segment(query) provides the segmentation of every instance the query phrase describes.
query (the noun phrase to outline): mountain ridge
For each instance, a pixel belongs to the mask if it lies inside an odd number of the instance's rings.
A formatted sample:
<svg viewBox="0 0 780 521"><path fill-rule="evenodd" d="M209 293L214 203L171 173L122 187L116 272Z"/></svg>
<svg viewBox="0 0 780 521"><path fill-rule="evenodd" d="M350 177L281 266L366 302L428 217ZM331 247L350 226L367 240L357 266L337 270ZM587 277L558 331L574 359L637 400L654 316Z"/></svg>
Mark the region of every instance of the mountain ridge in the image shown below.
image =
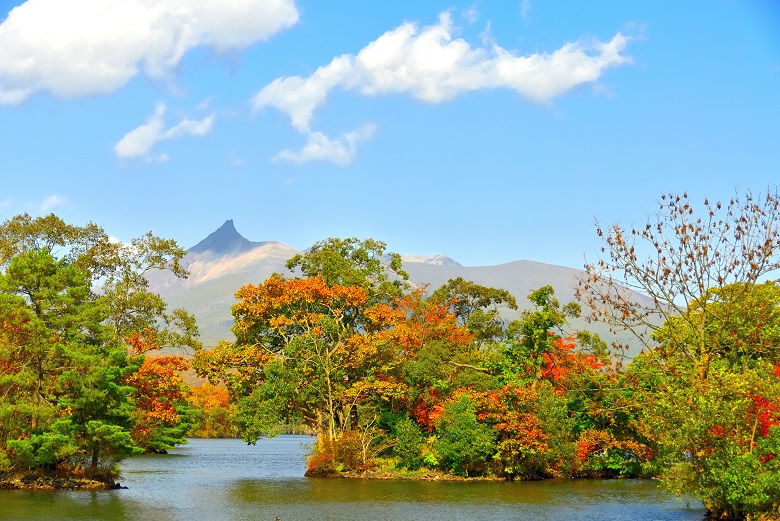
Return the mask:
<svg viewBox="0 0 780 521"><path fill-rule="evenodd" d="M188 279L178 279L169 273L157 271L147 275L151 290L159 293L171 308L183 308L195 315L204 346L211 347L221 340L233 341L231 308L236 302L234 295L239 288L249 283L260 284L274 273L290 276L295 276L285 265L287 260L301 251L278 241L252 242L240 235L230 218L223 225L187 251L182 263L190 272ZM453 278L461 277L477 284L508 290L516 299L521 311L533 307L526 298L531 291L545 285L552 285L561 304L576 300L577 281L583 270L528 260L522 260L491 266L465 266L444 255L402 256L403 267L414 287L424 287L431 292ZM564 333L587 329L599 334L607 342L627 343L632 338L626 334L613 335L604 324L589 324L583 318L570 320L570 326ZM506 309L503 314L507 320L519 318L518 313ZM635 294L638 299L648 298Z"/></svg>

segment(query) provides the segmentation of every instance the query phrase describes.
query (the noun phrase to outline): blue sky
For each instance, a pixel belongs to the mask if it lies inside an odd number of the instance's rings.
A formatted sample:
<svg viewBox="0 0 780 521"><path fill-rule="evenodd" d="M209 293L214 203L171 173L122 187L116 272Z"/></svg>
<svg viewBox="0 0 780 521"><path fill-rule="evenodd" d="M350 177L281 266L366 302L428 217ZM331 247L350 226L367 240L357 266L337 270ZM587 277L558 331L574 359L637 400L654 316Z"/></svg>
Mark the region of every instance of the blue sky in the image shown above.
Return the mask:
<svg viewBox="0 0 780 521"><path fill-rule="evenodd" d="M0 220L26 211L34 216L54 212L72 224L94 222L125 242L150 230L189 248L231 217L242 235L253 241L276 240L301 249L327 237L371 237L385 241L391 251L411 255L445 254L466 265L491 265L526 259L579 268L600 246L592 222L643 224L663 193L687 191L694 201L728 199L736 190L760 192L780 181L780 3L771 1L594 1L383 1L103 0L39 0L0 3Z"/></svg>

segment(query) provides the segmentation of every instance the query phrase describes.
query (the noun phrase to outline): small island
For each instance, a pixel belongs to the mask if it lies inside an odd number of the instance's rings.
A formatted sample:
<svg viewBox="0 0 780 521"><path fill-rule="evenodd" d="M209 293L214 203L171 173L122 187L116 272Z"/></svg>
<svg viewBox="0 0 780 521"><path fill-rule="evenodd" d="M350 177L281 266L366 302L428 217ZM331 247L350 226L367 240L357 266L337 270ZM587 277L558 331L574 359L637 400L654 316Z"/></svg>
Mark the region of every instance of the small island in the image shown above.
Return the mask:
<svg viewBox="0 0 780 521"><path fill-rule="evenodd" d="M780 285L766 277L780 270L780 197L772 191L766 197L703 207L709 225L692 224L693 206L684 196L667 196L656 221L636 230L598 229L604 242L603 259L586 266L579 280L579 302L560 303L552 286L543 284L520 301L508 291L456 277L437 288L410 284L400 257L376 239L325 239L286 261L290 275L277 274L263 281L247 281L235 294L232 331L236 339L202 347L194 317L182 309L169 310L162 297L150 289L148 274L165 271L184 278L183 251L175 242L148 234L128 244L117 244L98 225L72 226L53 215L34 219L24 214L0 224L0 488L105 490L117 488L121 460L144 453L161 453L186 442L185 437L241 437L248 443L289 431L316 436L306 475L315 478L451 480L538 480L552 478L656 478L672 492L699 497L714 518L777 520L780 499ZM621 345L608 345L597 333L572 329L571 321L583 316L630 332L644 349L628 360ZM252 248L252 242L233 240L234 251Z"/></svg>

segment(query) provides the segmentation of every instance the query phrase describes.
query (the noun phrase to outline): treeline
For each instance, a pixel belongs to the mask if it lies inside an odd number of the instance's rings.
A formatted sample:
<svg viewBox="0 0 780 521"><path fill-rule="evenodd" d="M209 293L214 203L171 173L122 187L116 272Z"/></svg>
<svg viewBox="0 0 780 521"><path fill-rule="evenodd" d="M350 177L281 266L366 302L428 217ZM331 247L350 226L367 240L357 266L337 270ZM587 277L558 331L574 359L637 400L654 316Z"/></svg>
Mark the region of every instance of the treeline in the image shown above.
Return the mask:
<svg viewBox="0 0 780 521"><path fill-rule="evenodd" d="M275 277L239 289L233 309L235 342L221 342L213 350L197 352L194 363L199 374L228 387L241 434L251 443L291 422L301 422L317 433L317 445L309 463L309 476L359 473L374 469L412 472L423 468L461 475L524 479L555 477L658 477L670 490L699 497L716 518L777 517L780 492L780 287L767 277L780 269L780 198L772 191L756 198L749 193L724 205L706 203L698 215L684 195L663 196L655 218L639 229L597 228L604 242L599 260L587 266L578 288L589 317L632 332L648 349L627 364L618 364L620 346L607 346L593 334L563 335L567 320L581 312L579 303L559 304L551 287L541 287L528 296L534 306L509 322L501 318L518 305L507 292L457 279L429 294L408 284L398 256L386 253L384 242L327 239L287 263L298 278ZM646 295L636 299L626 288Z"/></svg>
<svg viewBox="0 0 780 521"><path fill-rule="evenodd" d="M116 474L118 460L145 450L165 450L191 436L222 437L239 433L248 443L296 428L318 436L307 474L313 476L391 472L401 475L433 472L512 479L563 477L657 477L671 490L700 497L712 514L719 517L777 516L780 501L780 287L768 277L780 268L780 199L775 191L754 199L749 193L726 204L708 204L697 214L685 196L663 196L655 218L639 229L597 228L604 242L600 258L583 271L578 295L588 317L633 332L647 350L624 364L620 349L585 331L567 335L567 321L583 312L580 303L559 303L549 285L529 293L530 308L521 312L509 292L456 278L438 289L411 286L399 258L378 240L328 239L287 261L294 278L279 275L239 289L233 309L235 342L221 342L209 351L200 347L193 318L182 310L168 311L159 296L149 292L144 273L150 269L168 269L184 277L179 261L183 253L174 243L148 234L129 245L114 244L98 226L72 227L53 216L37 219L21 215L0 226L0 471L30 470ZM211 384L190 389L182 375L190 366ZM170 354L175 347L194 350L194 358ZM626 287L646 295L635 299Z"/></svg>

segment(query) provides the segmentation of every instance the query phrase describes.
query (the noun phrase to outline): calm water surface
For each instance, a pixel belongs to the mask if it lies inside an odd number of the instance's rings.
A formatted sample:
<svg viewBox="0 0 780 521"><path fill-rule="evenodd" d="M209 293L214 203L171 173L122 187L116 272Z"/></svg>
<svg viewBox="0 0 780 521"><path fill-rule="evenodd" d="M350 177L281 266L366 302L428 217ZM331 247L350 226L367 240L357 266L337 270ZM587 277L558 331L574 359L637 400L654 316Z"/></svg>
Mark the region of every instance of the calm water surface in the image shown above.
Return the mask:
<svg viewBox="0 0 780 521"><path fill-rule="evenodd" d="M140 457L122 462L123 485L129 489L103 492L0 491L0 520L224 520L315 520L362 521L419 520L423 521L478 520L544 520L558 521L581 520L702 521L705 512L698 502L692 500L689 505L658 489L656 482L628 480L571 480L532 482L444 482L388 481L304 478L305 460L312 438L298 436L282 436L250 446L238 440L190 440L190 444L176 449L169 455Z"/></svg>

